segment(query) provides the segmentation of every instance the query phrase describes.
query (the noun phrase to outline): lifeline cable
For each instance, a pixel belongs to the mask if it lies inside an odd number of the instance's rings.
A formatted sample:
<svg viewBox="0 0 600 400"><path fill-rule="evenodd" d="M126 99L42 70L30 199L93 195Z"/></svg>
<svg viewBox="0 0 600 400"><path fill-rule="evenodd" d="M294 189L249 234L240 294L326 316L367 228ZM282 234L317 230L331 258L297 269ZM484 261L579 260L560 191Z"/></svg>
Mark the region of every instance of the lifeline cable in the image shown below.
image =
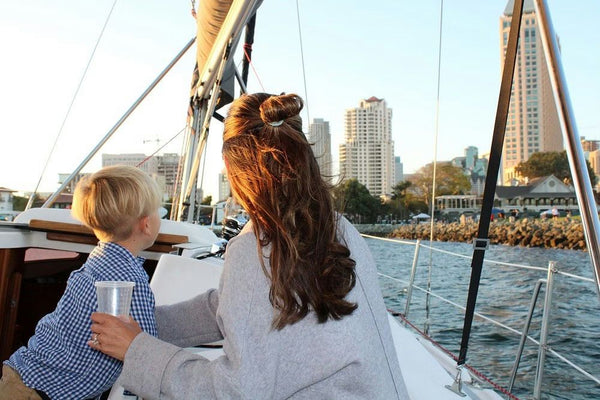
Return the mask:
<svg viewBox="0 0 600 400"><path fill-rule="evenodd" d="M458 357L432 338L409 321L402 313L388 309L388 310L393 316L398 317L404 322L410 326L416 331L424 338L441 350L456 361L458 360ZM518 400L520 399L503 387L497 384L485 375L473 367L468 364L463 365L479 378L485 381L499 391L510 398L512 400Z"/></svg>
<svg viewBox="0 0 600 400"><path fill-rule="evenodd" d="M89 59L71 101L60 127L45 163L35 188L33 192L30 196L26 206L26 210L31 208L35 195L36 195L52 155L57 144L75 101L77 97L82 85L100 42L118 0L115 0L105 20L105 21Z"/></svg>

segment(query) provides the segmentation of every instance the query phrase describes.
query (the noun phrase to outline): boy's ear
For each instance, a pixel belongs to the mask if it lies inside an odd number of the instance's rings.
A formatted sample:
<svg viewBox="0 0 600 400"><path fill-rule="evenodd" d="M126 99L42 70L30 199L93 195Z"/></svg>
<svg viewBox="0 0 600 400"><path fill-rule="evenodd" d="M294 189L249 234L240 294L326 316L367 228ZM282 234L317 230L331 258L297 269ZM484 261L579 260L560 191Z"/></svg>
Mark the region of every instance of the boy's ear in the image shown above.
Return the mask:
<svg viewBox="0 0 600 400"><path fill-rule="evenodd" d="M150 228L149 219L151 217L147 216L142 216L144 217L141 217L138 223L138 226L140 230L140 232L144 233L148 233Z"/></svg>

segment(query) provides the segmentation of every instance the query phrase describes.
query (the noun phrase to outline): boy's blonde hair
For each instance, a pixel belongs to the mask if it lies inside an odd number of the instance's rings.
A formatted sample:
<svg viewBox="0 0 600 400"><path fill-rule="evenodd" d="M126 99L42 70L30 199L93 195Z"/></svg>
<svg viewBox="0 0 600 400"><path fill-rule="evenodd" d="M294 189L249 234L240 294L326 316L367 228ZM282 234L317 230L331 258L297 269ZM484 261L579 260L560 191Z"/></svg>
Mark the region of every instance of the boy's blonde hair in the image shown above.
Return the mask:
<svg viewBox="0 0 600 400"><path fill-rule="evenodd" d="M107 240L116 241L127 239L132 233L134 225L140 218L156 212L161 203L161 194L156 183L149 175L137 168L131 166L117 165L103 168L97 172L83 178L76 186L73 198L72 211L73 216L90 228L104 234Z"/></svg>

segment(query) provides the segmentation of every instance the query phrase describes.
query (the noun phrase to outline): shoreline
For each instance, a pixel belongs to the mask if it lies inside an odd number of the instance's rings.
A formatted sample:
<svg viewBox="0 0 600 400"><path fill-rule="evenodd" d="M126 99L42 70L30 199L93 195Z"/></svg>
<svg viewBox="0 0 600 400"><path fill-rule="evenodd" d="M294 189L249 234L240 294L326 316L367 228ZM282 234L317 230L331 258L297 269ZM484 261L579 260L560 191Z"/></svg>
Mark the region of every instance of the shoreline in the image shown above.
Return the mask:
<svg viewBox="0 0 600 400"><path fill-rule="evenodd" d="M581 220L553 219L534 219L524 218L512 221L508 219L492 221L490 225L489 234L490 244L500 244L513 246L579 250L587 251ZM419 223L421 224L397 225L354 225L360 233L376 236L412 240L421 239L430 240L430 223ZM435 222L433 240L447 242L464 242L471 243L477 234L478 222L467 221L462 224L458 222Z"/></svg>

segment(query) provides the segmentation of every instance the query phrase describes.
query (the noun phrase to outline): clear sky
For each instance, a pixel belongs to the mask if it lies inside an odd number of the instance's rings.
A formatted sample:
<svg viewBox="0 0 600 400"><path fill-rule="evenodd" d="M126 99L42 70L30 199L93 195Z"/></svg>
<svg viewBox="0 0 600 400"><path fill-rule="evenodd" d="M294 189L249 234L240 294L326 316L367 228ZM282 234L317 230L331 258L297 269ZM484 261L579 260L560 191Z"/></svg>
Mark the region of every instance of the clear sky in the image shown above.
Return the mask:
<svg viewBox="0 0 600 400"><path fill-rule="evenodd" d="M323 118L331 124L333 158L337 161L338 145L343 138L344 110L358 106L361 99L373 96L384 98L393 112L393 134L396 155L401 157L407 174L433 160L437 83L440 0L383 0L375 2L352 0L299 0L299 8L307 86L305 93L295 0L265 0L258 13L253 58L257 76L251 71L248 91L295 92L308 100L303 119ZM80 1L71 0L41 1L0 1L0 144L0 186L20 191L31 191L37 183L85 67L114 0ZM41 183L40 191L51 191L58 187L58 174L71 172L195 33L189 1L118 0ZM489 151L500 82L499 19L506 6L506 0L446 0L443 13L438 161L462 155L465 146L478 146L480 154ZM560 37L562 61L580 136L600 140L600 0L548 0L555 31ZM163 145L184 126L194 54L191 50L83 171L99 169L101 153L153 153L158 140ZM211 129L210 152L204 182L208 194L216 194L217 174L222 168L220 154L220 127L218 123ZM180 152L181 140L175 140L164 151Z"/></svg>

